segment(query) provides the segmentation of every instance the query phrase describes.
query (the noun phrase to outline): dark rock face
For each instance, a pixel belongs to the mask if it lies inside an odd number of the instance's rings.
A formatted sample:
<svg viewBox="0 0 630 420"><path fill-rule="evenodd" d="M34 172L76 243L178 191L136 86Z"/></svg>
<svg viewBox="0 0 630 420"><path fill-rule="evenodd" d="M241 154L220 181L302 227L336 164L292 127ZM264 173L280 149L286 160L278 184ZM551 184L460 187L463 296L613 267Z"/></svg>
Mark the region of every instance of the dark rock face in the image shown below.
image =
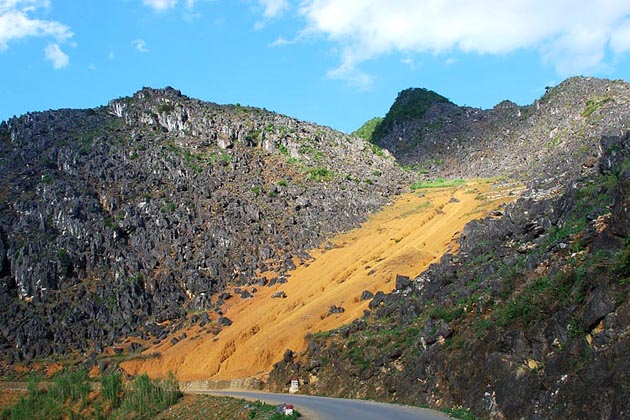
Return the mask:
<svg viewBox="0 0 630 420"><path fill-rule="evenodd" d="M336 314L345 312L345 310L343 307L335 306L337 305L333 305L329 308L328 315L328 316Z"/></svg>
<svg viewBox="0 0 630 420"><path fill-rule="evenodd" d="M374 296L375 295L371 292L367 290L364 290L361 295L360 300L363 301L372 299Z"/></svg>
<svg viewBox="0 0 630 420"><path fill-rule="evenodd" d="M284 274L308 257L307 251L329 235L355 226L399 192L405 176L388 155L376 155L365 142L328 129L258 109L210 104L191 99L168 87L162 90L144 89L131 97L112 101L109 106L91 110L63 110L29 114L0 124L0 340L0 357L10 362L87 349L96 344L101 349L130 334L159 337L164 334L160 322L181 319L188 310L217 310L229 296L215 296L228 285L246 285L259 279L258 273L275 270L283 280Z"/></svg>
<svg viewBox="0 0 630 420"><path fill-rule="evenodd" d="M498 419L526 418L531 419L626 418L630 413L630 388L628 354L630 339L627 334L630 317L630 244L622 233L627 214L621 216L630 196L625 173L630 157L619 152L628 148L629 136L604 137L598 172L584 178L574 178L555 190L533 189L503 210L502 217L491 217L468 224L461 235L459 255L446 255L414 280L400 278L392 294L377 293L369 304L371 312L360 329L351 325L312 340L305 355L277 365L271 375L272 390L287 377L312 380L301 388L301 392L388 400L441 407L464 406L483 417Z"/></svg>

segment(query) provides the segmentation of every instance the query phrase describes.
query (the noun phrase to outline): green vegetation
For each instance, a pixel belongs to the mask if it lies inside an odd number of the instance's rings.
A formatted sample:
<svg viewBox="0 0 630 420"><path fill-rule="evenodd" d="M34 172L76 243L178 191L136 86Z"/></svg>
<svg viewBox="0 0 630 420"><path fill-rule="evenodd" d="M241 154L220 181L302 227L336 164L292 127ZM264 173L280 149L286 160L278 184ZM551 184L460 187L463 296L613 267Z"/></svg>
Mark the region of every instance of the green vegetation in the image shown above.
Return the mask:
<svg viewBox="0 0 630 420"><path fill-rule="evenodd" d="M120 406L122 400L121 397L123 389L123 385L121 375L118 373L111 373L109 374L104 374L101 378L101 392L103 397L109 404L111 408L116 409Z"/></svg>
<svg viewBox="0 0 630 420"><path fill-rule="evenodd" d="M412 171L417 172L420 174L428 174L429 172L423 165L419 163L415 163L415 164L404 165L403 164L402 169L406 171Z"/></svg>
<svg viewBox="0 0 630 420"><path fill-rule="evenodd" d="M131 385L130 389L126 391L119 408L113 412L112 418L118 419L141 418L149 418L177 402L182 396L175 378L171 376L166 380L152 380L145 374L137 377Z"/></svg>
<svg viewBox="0 0 630 420"><path fill-rule="evenodd" d="M463 420L483 420L483 419L476 416L469 410L462 408L450 408L452 409L447 409L441 410L452 417Z"/></svg>
<svg viewBox="0 0 630 420"><path fill-rule="evenodd" d="M324 156L322 152L314 148L313 146L309 145L302 145L299 150L300 155L305 155L310 157L316 160L321 160Z"/></svg>
<svg viewBox="0 0 630 420"><path fill-rule="evenodd" d="M334 172L328 168L312 168L307 171L307 180L313 180L318 182L327 181L331 180L334 176Z"/></svg>
<svg viewBox="0 0 630 420"><path fill-rule="evenodd" d="M145 375L139 376L126 389L123 385L120 374L106 374L100 378L101 391L90 397L91 382L85 370L79 370L75 372L65 372L55 377L52 383L44 386L39 375L30 378L27 393L15 404L0 414L0 420L74 419L148 419L177 402L181 396L176 380L172 377L166 380L153 380Z"/></svg>
<svg viewBox="0 0 630 420"><path fill-rule="evenodd" d="M586 118L590 117L593 113L604 106L608 102L612 101L612 98L608 97L604 98L595 99L593 98L587 100L586 106L582 114L583 117Z"/></svg>
<svg viewBox="0 0 630 420"><path fill-rule="evenodd" d="M256 131L251 132L246 135L246 140L251 143L257 143L260 137L260 130L256 130Z"/></svg>
<svg viewBox="0 0 630 420"><path fill-rule="evenodd" d="M175 106L171 103L167 103L159 105L157 109L159 113L169 113L174 111L175 110Z"/></svg>
<svg viewBox="0 0 630 420"><path fill-rule="evenodd" d="M286 146L282 144L279 144L278 147L279 152L283 155L288 156L289 154L289 152Z"/></svg>
<svg viewBox="0 0 630 420"><path fill-rule="evenodd" d="M158 417L166 419L193 420L201 418L205 420L221 420L244 419L265 420L296 419L302 417L296 410L292 416L286 416L282 413L278 411L276 405L271 405L258 401L253 402L235 398L206 395L188 395L181 402L171 408L165 413Z"/></svg>
<svg viewBox="0 0 630 420"><path fill-rule="evenodd" d="M466 183L465 179L460 179L446 180L442 178L436 178L438 179L427 181L419 181L411 185L411 189L413 190L433 188L441 188L452 187L462 185Z"/></svg>
<svg viewBox="0 0 630 420"><path fill-rule="evenodd" d="M380 117L376 117L367 121L359 128L355 131L350 134L361 138L369 142L373 142L373 134L376 128L384 119Z"/></svg>
<svg viewBox="0 0 630 420"><path fill-rule="evenodd" d="M396 100L384 118L375 128L373 132L372 139L376 142L381 139L391 130L395 123L408 120L422 118L430 107L437 103L451 103L448 99L432 91L422 88L410 88L400 92Z"/></svg>
<svg viewBox="0 0 630 420"><path fill-rule="evenodd" d="M204 168L219 161L226 163L231 162L232 157L228 152L212 150L213 149L202 151L194 151L178 146L170 140L169 142L165 144L165 150L167 150L176 156L181 157L189 168L198 173L203 173Z"/></svg>
<svg viewBox="0 0 630 420"><path fill-rule="evenodd" d="M374 154L380 157L382 157L384 156L384 152L382 148L375 144L371 144L371 149Z"/></svg>
<svg viewBox="0 0 630 420"><path fill-rule="evenodd" d="M436 319L442 319L447 322L450 322L456 319L463 317L465 313L464 307L459 305L452 307L440 307L442 306L432 308L429 313L429 317Z"/></svg>
<svg viewBox="0 0 630 420"><path fill-rule="evenodd" d="M275 406L270 405L259 401L249 404L250 410L248 414L248 419L262 419L275 420L296 419L302 416L296 411L291 415L287 416L282 413L278 413Z"/></svg>

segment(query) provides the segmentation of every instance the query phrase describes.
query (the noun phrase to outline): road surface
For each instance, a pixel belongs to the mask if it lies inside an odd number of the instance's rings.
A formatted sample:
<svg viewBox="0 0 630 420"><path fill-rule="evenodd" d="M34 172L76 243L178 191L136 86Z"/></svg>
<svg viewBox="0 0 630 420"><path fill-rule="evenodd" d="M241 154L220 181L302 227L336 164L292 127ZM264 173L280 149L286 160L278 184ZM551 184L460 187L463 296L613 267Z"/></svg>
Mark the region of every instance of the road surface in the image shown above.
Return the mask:
<svg viewBox="0 0 630 420"><path fill-rule="evenodd" d="M420 408L403 406L362 400L342 399L301 395L279 394L245 391L206 391L202 393L227 396L252 400L259 400L273 404L289 403L294 405L296 410L300 412L305 420L388 420L447 420L451 418L444 414L430 410Z"/></svg>

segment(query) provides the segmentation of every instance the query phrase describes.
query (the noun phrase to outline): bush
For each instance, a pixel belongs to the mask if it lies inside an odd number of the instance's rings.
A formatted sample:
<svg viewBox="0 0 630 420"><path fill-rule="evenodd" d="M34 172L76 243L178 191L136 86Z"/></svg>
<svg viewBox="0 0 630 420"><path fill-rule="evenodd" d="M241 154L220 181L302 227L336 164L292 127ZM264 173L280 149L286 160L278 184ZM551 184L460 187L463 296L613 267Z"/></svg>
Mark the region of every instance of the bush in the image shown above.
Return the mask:
<svg viewBox="0 0 630 420"><path fill-rule="evenodd" d="M146 375L140 376L124 391L121 375L116 373L105 375L101 378L101 393L89 398L91 407L87 406L90 389L89 378L85 370L60 374L47 388L41 387L41 376L33 376L29 381L27 394L11 407L0 414L0 419L5 420L74 419L148 419L177 402L182 395L172 374L167 380L152 380Z"/></svg>
<svg viewBox="0 0 630 420"><path fill-rule="evenodd" d="M111 408L115 409L119 407L121 403L122 383L122 379L120 373L104 374L101 379L101 392L105 400L109 402Z"/></svg>
<svg viewBox="0 0 630 420"><path fill-rule="evenodd" d="M86 404L89 391L88 377L87 372L83 369L76 372L70 372L64 373L57 377L52 385L48 389L48 396L54 400L62 404L69 400L73 402L81 401L83 407Z"/></svg>
<svg viewBox="0 0 630 420"><path fill-rule="evenodd" d="M167 380L152 380L145 374L137 376L130 389L125 393L125 397L120 406L120 408L113 413L112 417L118 419L141 418L149 418L177 402L181 398L182 394L173 375L170 375Z"/></svg>
<svg viewBox="0 0 630 420"><path fill-rule="evenodd" d="M326 168L313 168L308 171L307 178L309 180L314 180L320 182L329 180L333 178L334 172Z"/></svg>

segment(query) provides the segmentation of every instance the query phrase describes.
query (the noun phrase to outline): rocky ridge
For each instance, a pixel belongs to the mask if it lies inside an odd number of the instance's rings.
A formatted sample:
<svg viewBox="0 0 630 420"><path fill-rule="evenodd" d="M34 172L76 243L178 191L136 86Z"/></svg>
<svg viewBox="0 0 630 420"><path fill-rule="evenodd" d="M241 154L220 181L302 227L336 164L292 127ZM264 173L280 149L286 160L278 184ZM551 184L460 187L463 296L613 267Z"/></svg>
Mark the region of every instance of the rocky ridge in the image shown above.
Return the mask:
<svg viewBox="0 0 630 420"><path fill-rule="evenodd" d="M568 179L591 170L601 152L598 147L601 134L622 135L630 124L630 86L627 82L591 78L573 77L548 90L545 95L531 105L521 106L509 101L504 101L488 110L456 105L433 92L420 89L403 91L381 124L375 131L372 141L393 153L400 163L426 173L430 177L484 177L507 176L528 180L534 177L540 182L545 178L550 184L557 183L558 176ZM399 111L401 101L407 103L410 94L425 98L421 112L409 117Z"/></svg>
<svg viewBox="0 0 630 420"><path fill-rule="evenodd" d="M23 360L79 352L94 356L127 335L136 335L146 339L166 337L166 329L192 311L220 311L224 297L215 296L228 285L245 285L278 281L330 234L353 227L399 192L405 176L389 155L363 141L326 128L259 109L239 106L223 106L191 99L173 89L144 89L129 97L111 101L108 106L85 110L63 110L26 114L0 124L0 356L5 366Z"/></svg>

